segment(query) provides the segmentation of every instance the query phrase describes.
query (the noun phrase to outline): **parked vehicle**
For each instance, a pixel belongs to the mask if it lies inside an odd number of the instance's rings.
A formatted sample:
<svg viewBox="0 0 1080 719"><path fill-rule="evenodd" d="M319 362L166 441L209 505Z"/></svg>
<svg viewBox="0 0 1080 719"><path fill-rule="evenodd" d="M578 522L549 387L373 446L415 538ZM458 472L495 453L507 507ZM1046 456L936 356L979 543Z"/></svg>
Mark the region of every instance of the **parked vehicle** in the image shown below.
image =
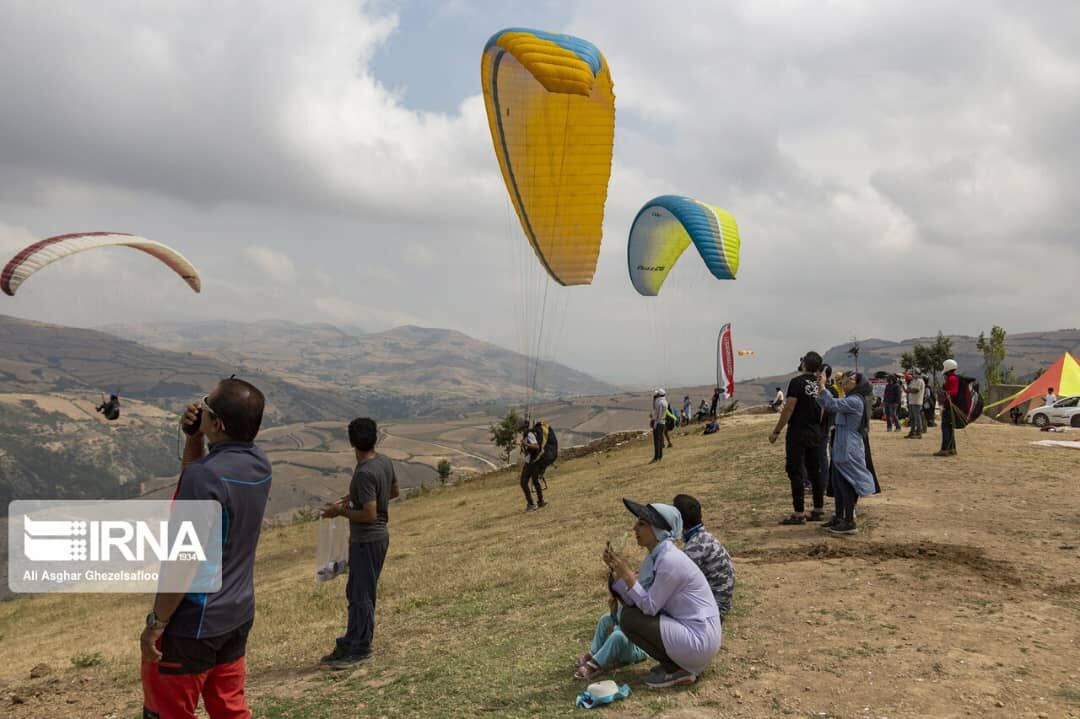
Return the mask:
<svg viewBox="0 0 1080 719"><path fill-rule="evenodd" d="M1040 428L1050 425L1056 425L1080 427L1080 395L1060 399L1051 406L1036 407L1027 413L1025 420Z"/></svg>

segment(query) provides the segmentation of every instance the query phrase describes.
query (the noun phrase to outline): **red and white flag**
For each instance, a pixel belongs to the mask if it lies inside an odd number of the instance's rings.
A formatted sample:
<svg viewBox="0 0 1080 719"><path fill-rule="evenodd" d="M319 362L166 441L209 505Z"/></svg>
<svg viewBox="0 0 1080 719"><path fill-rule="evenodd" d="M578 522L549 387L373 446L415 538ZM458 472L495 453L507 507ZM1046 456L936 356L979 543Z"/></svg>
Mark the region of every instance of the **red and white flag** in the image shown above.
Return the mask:
<svg viewBox="0 0 1080 719"><path fill-rule="evenodd" d="M734 357L732 348L731 331L731 323L726 323L721 329L718 337L717 348L717 384L726 399L730 399L734 393Z"/></svg>

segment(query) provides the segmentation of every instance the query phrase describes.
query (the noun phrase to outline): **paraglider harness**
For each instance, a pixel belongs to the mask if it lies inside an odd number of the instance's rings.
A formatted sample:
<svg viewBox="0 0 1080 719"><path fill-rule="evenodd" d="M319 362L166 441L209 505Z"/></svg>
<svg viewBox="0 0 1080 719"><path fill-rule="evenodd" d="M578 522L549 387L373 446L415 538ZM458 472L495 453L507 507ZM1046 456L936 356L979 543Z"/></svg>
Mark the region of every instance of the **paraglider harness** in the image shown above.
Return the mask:
<svg viewBox="0 0 1080 719"><path fill-rule="evenodd" d="M107 421L114 421L118 419L120 415L119 401L117 394L112 394L108 400L103 400L101 404L96 407L96 411L102 413Z"/></svg>
<svg viewBox="0 0 1080 719"><path fill-rule="evenodd" d="M558 459L558 441L554 431L547 422L538 421L528 430L535 434L539 448L534 456L530 455L530 462L543 462L540 478L543 488L547 490L547 485L544 471Z"/></svg>
<svg viewBox="0 0 1080 719"><path fill-rule="evenodd" d="M956 400L948 402L953 415L955 429L962 429L979 418L982 414L984 406L984 401L979 390L978 381L974 378L957 375L960 383Z"/></svg>
<svg viewBox="0 0 1080 719"><path fill-rule="evenodd" d="M665 413L664 419L666 428L669 432L675 429L678 423L678 417L671 411L670 404Z"/></svg>

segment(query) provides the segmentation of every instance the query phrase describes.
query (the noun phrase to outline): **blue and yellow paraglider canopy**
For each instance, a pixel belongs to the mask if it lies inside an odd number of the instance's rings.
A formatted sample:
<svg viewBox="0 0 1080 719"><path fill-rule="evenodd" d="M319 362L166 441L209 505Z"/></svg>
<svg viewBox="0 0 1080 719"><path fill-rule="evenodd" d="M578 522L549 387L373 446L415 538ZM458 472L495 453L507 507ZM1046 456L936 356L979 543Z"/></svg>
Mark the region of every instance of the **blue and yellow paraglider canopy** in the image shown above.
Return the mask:
<svg viewBox="0 0 1080 719"><path fill-rule="evenodd" d="M671 270L683 252L692 242L712 275L721 280L734 280L738 271L740 243L738 227L734 217L721 208L683 196L664 195L647 202L638 213L631 228L628 244L628 268L631 281L641 295L656 296Z"/></svg>

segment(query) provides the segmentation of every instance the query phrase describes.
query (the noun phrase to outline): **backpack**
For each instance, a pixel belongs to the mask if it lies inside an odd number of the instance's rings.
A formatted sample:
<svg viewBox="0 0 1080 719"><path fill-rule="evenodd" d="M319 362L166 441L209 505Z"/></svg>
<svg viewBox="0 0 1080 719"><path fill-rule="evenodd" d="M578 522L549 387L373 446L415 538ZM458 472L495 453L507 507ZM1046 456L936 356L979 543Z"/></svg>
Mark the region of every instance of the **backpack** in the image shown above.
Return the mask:
<svg viewBox="0 0 1080 719"><path fill-rule="evenodd" d="M706 424L704 429L703 434L707 435L718 432L719 427L718 423L715 419Z"/></svg>
<svg viewBox="0 0 1080 719"><path fill-rule="evenodd" d="M676 426L678 419L676 415L671 411L670 406L666 411L664 419L666 428L669 431L673 430Z"/></svg>
<svg viewBox="0 0 1080 719"><path fill-rule="evenodd" d="M955 424L956 428L963 428L980 417L984 408L984 401L978 389L978 381L974 378L958 375L959 387L957 398L953 404Z"/></svg>
<svg viewBox="0 0 1080 719"><path fill-rule="evenodd" d="M558 444L556 435L553 429L545 422L537 422L534 427L534 431L537 436L538 443L541 449L540 455L549 462L554 462L558 455Z"/></svg>

